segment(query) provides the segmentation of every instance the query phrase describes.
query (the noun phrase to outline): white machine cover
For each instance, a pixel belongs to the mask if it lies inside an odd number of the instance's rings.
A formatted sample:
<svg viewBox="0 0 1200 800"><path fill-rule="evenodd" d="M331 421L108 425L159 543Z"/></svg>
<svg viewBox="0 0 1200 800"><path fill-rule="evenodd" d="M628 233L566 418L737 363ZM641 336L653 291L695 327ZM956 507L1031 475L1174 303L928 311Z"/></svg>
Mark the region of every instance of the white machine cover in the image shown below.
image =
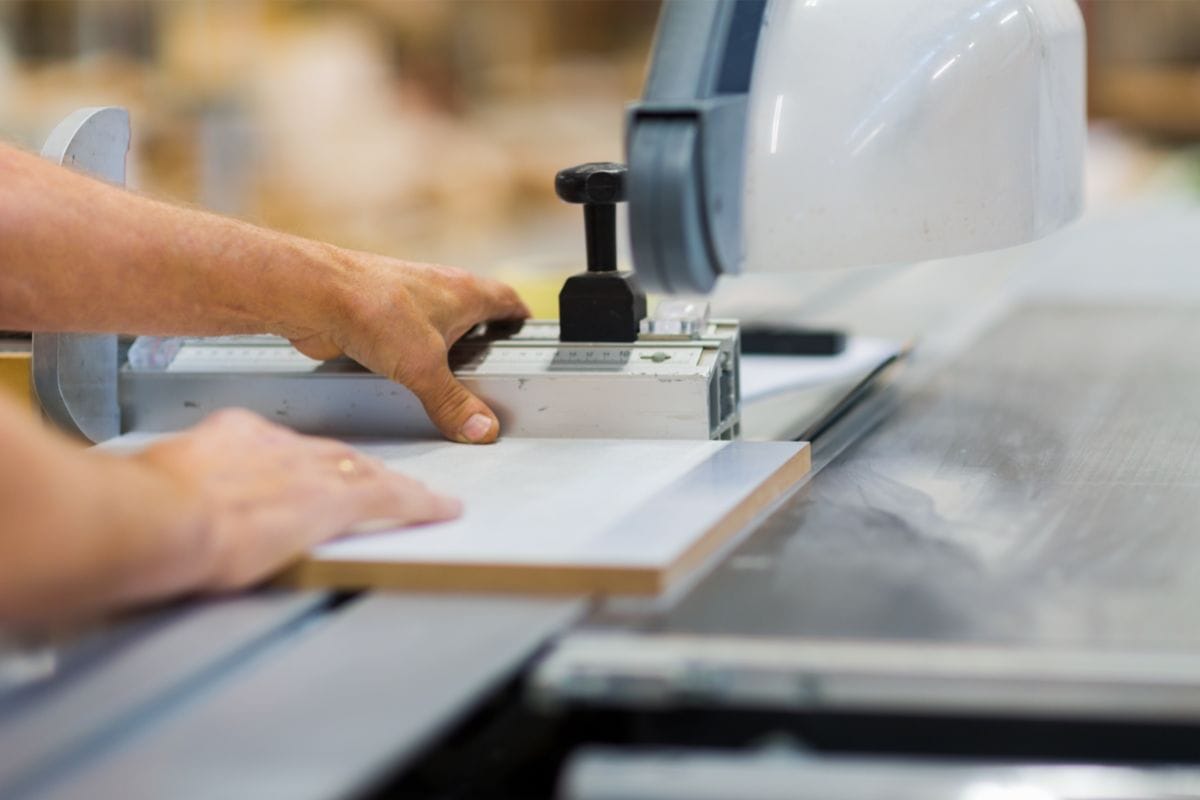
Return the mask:
<svg viewBox="0 0 1200 800"><path fill-rule="evenodd" d="M1075 218L1081 210L1085 135L1084 50L1081 15L1074 0L780 0L770 5L754 72L748 133L745 223L746 271L783 272L804 269L913 261L998 248L1039 238Z"/></svg>

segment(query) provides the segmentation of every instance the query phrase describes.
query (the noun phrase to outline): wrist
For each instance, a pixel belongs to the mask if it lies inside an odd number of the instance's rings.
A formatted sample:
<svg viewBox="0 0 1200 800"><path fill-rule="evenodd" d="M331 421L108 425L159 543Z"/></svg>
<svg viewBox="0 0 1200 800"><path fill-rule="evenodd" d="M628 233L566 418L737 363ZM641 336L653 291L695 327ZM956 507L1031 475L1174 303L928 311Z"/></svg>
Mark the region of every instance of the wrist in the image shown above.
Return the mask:
<svg viewBox="0 0 1200 800"><path fill-rule="evenodd" d="M157 461L152 449L130 456L119 456L96 451L87 452L86 464L104 477L94 484L101 488L100 507L106 510L101 516L107 529L104 540L118 543L129 559L128 601L150 599L197 590L207 585L219 565L219 547L198 488Z"/></svg>
<svg viewBox="0 0 1200 800"><path fill-rule="evenodd" d="M263 311L264 328L269 332L293 340L334 332L351 313L357 294L353 288L360 283L361 266L346 251L334 245L288 236L288 240L280 249L287 268L279 270L283 277L277 291L262 294L268 305Z"/></svg>

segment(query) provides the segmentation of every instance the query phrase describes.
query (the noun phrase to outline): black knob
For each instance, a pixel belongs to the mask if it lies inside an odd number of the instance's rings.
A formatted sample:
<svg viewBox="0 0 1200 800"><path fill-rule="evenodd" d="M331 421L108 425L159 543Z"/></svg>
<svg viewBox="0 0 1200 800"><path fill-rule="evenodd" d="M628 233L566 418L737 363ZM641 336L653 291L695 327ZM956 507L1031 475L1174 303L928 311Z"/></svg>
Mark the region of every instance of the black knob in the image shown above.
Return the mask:
<svg viewBox="0 0 1200 800"><path fill-rule="evenodd" d="M557 195L566 202L583 204L588 272L613 271L617 269L615 204L626 199L626 165L608 162L593 162L562 170L556 174L555 187Z"/></svg>
<svg viewBox="0 0 1200 800"><path fill-rule="evenodd" d="M556 176L555 187L557 195L566 202L580 204L611 204L624 201L626 197L625 177L627 172L626 165L610 162L594 162L580 165L559 171Z"/></svg>

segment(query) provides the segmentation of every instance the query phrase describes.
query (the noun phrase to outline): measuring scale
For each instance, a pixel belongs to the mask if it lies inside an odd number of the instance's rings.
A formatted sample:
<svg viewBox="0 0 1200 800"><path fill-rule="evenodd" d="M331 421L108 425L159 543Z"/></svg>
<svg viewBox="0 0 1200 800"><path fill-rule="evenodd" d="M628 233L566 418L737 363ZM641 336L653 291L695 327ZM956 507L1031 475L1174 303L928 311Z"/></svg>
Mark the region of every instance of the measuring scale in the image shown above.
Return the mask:
<svg viewBox="0 0 1200 800"><path fill-rule="evenodd" d="M556 321L528 321L517 330L478 329L451 348L449 359L456 376L496 412L506 436L552 437L733 439L739 428L738 327L735 321L711 320L692 333L643 333L636 342L624 344L559 343ZM245 407L300 431L343 436L438 435L410 391L344 358L323 362L306 357L281 338L266 335L187 339L139 339L132 345L119 377L123 421L137 431L172 431L188 426L220 407Z"/></svg>

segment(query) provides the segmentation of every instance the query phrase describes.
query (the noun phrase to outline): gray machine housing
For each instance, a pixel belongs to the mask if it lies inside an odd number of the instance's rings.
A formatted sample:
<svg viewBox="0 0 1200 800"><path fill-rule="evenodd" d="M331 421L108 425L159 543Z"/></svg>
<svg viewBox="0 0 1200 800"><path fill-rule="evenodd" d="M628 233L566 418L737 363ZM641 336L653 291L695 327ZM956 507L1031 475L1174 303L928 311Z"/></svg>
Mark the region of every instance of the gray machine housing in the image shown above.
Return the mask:
<svg viewBox="0 0 1200 800"><path fill-rule="evenodd" d="M737 274L743 257L743 197L748 99L759 36L765 20L766 0L733 0L729 2L670 2L663 7L642 100L630 107L627 119L628 200L631 245L636 272L648 290L672 293L708 293L720 274Z"/></svg>

